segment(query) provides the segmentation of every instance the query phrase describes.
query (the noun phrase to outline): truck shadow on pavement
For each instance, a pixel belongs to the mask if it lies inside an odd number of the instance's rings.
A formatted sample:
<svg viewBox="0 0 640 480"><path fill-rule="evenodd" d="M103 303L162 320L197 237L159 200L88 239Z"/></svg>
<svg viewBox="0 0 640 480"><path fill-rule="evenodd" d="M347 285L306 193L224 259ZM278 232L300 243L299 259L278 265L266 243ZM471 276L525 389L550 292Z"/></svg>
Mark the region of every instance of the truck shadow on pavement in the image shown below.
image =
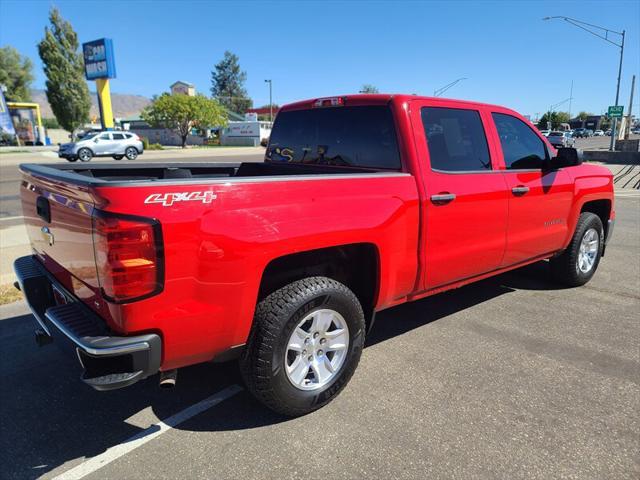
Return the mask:
<svg viewBox="0 0 640 480"><path fill-rule="evenodd" d="M157 418L164 419L231 385L242 383L236 363L199 365L181 370L176 388L168 391L157 388L158 377L154 376L126 389L109 392L96 392L79 381L79 367L75 359L64 356L54 345L38 348L33 339L34 322L30 315L22 315L0 321L0 377L4 386L0 389L0 413L1 417L0 458L3 471L2 478L36 478L66 463L98 455L154 424ZM546 264L540 263L449 292L381 312L367 342L367 346L378 344L447 316L519 289L539 290L559 288L548 280ZM208 432L251 429L288 421L263 407L244 391L229 400L177 426L181 430Z"/></svg>

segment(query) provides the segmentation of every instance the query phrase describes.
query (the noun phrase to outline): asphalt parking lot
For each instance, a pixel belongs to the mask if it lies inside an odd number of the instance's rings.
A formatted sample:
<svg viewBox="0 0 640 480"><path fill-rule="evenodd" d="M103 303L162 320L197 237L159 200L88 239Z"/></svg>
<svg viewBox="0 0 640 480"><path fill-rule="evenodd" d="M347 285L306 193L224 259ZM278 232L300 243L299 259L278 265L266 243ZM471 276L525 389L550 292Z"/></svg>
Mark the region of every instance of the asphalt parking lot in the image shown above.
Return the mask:
<svg viewBox="0 0 640 480"><path fill-rule="evenodd" d="M54 478L124 479L153 478L439 478L632 479L640 475L640 199L622 196L617 201L617 223L614 237L594 279L585 287L566 290L551 282L544 262L447 293L380 313L356 374L344 392L331 405L305 417L292 420L281 418L262 407L242 387L236 364L200 365L181 370L175 390L159 390L156 376L120 391L98 393L80 383L75 359L66 357L52 345L38 349L33 339L34 324L23 302L0 307L0 422L0 462L3 479Z"/></svg>

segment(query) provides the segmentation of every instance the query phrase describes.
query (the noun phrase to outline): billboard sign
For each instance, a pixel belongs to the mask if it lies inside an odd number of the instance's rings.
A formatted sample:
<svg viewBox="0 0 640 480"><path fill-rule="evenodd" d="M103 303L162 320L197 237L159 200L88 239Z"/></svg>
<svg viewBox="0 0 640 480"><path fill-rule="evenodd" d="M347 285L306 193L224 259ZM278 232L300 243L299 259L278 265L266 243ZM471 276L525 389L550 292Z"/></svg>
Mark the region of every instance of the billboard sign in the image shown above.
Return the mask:
<svg viewBox="0 0 640 480"><path fill-rule="evenodd" d="M85 75L87 80L91 80L111 78L116 78L116 73L112 40L105 38L89 42L83 43L82 47L85 67Z"/></svg>
<svg viewBox="0 0 640 480"><path fill-rule="evenodd" d="M2 89L0 89L0 133L3 133L15 136L16 132L9 111Z"/></svg>

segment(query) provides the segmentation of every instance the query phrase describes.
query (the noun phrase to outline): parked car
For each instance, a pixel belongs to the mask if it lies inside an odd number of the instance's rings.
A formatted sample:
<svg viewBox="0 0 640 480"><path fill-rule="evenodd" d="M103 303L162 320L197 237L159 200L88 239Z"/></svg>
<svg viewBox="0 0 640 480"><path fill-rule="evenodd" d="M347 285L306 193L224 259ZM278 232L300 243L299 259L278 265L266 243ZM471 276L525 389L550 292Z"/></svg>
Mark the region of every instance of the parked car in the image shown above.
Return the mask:
<svg viewBox="0 0 640 480"><path fill-rule="evenodd" d="M585 132L586 137L592 137L594 135L594 131L591 129L586 129Z"/></svg>
<svg viewBox="0 0 640 480"><path fill-rule="evenodd" d="M586 129L584 128L578 128L573 131L573 137L576 138L584 138L587 136Z"/></svg>
<svg viewBox="0 0 640 480"><path fill-rule="evenodd" d="M605 132L606 137L607 136L611 136L612 135L612 131L611 129L607 129Z"/></svg>
<svg viewBox="0 0 640 480"><path fill-rule="evenodd" d="M575 140L569 132L551 131L547 137L550 144L556 147L566 148L567 147L574 147Z"/></svg>
<svg viewBox="0 0 640 480"><path fill-rule="evenodd" d="M116 160L120 160L125 157L130 160L135 160L144 150L142 141L136 134L128 132L112 131L102 131L98 132L90 131L77 141L72 143L61 144L58 152L58 156L72 162L79 160L83 162L88 162L94 157L104 157L111 156Z"/></svg>
<svg viewBox="0 0 640 480"><path fill-rule="evenodd" d="M83 370L82 381L99 391L122 388L160 371L161 386L175 383L177 369L194 363L238 359L247 389L271 409L288 416L304 415L330 402L344 388L355 371L376 312L546 259L557 280L574 287L587 283L595 273L612 232L615 216L612 172L603 166L582 163L577 149L555 149L524 117L507 108L479 103L403 95L359 95L307 100L284 106L278 113L263 163L85 164L23 164L20 194L33 254L14 261L19 285L37 320L37 342L70 342ZM416 372L429 371L417 359Z"/></svg>
<svg viewBox="0 0 640 480"><path fill-rule="evenodd" d="M599 129L594 131L593 136L604 136L605 134L603 130L602 130Z"/></svg>

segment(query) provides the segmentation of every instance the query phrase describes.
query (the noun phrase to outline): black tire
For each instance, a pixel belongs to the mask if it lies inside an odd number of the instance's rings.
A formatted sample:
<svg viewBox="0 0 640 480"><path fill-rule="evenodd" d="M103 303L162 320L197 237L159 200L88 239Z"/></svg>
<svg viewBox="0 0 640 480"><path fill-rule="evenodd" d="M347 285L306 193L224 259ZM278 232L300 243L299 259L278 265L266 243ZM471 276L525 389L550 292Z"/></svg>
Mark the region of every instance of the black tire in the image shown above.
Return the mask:
<svg viewBox="0 0 640 480"><path fill-rule="evenodd" d="M257 305L252 329L247 345L240 360L241 372L248 390L267 407L280 414L291 417L305 415L325 405L335 398L346 385L356 369L363 349L365 337L365 321L362 308L356 296L344 285L334 280L324 277L310 277L291 283L269 295ZM341 314L345 321L349 330L349 344L344 362L331 381L322 387L315 390L300 390L290 381L284 367L288 341L293 331L304 318L315 310L331 309Z"/></svg>
<svg viewBox="0 0 640 480"><path fill-rule="evenodd" d="M79 160L83 162L87 162L90 161L93 156L93 152L90 149L86 148L82 148L79 150L77 155Z"/></svg>
<svg viewBox="0 0 640 480"><path fill-rule="evenodd" d="M134 147L127 147L125 150L125 155L128 160L135 160L139 154L138 150Z"/></svg>
<svg viewBox="0 0 640 480"><path fill-rule="evenodd" d="M113 158L115 160L121 160L123 157L123 155L114 155Z"/></svg>
<svg viewBox="0 0 640 480"><path fill-rule="evenodd" d="M598 216L589 212L584 212L579 217L574 234L570 243L566 250L560 255L551 259L550 264L553 275L559 282L571 287L576 287L586 284L593 276L597 270L603 249L604 241L604 231L602 223ZM590 229L594 229L597 234L598 247L593 265L589 271L585 272L580 269L578 263L581 243L586 234Z"/></svg>

